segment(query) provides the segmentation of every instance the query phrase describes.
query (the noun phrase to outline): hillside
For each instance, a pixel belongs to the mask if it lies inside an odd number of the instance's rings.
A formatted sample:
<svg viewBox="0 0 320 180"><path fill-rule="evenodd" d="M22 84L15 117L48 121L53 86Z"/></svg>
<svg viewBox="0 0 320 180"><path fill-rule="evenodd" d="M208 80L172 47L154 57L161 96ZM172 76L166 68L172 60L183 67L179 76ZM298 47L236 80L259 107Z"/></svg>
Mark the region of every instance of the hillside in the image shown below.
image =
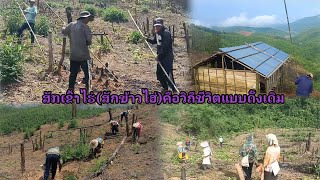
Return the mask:
<svg viewBox="0 0 320 180"><path fill-rule="evenodd" d="M298 43L301 43L305 45L308 43L319 43L320 39L320 28L318 27L316 28L314 28L301 33L295 37L294 36L294 41Z"/></svg>
<svg viewBox="0 0 320 180"><path fill-rule="evenodd" d="M294 34L298 34L311 29L319 27L320 21L320 15L316 15L318 16L306 17L301 19L290 23L291 29L291 30ZM288 26L285 24L281 25L279 25L272 27L274 28L283 31L288 32Z"/></svg>
<svg viewBox="0 0 320 180"><path fill-rule="evenodd" d="M220 32L233 33L250 32L254 35L257 33L260 33L272 36L275 36L284 37L288 35L285 31L280 30L272 28L266 27L251 27L241 26L223 27L217 27L213 26L212 29Z"/></svg>

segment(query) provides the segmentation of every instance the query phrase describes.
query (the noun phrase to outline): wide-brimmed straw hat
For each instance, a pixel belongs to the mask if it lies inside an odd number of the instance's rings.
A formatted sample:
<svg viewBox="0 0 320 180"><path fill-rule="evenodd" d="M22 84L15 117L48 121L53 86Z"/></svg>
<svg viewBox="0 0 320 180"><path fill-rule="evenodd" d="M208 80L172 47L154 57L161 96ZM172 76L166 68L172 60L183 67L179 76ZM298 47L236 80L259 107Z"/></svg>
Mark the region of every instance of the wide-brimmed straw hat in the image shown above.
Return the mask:
<svg viewBox="0 0 320 180"><path fill-rule="evenodd" d="M310 76L308 77L313 78L313 74L311 73L310 73L306 76Z"/></svg>
<svg viewBox="0 0 320 180"><path fill-rule="evenodd" d="M35 2L35 0L29 0L29 2Z"/></svg>
<svg viewBox="0 0 320 180"><path fill-rule="evenodd" d="M78 20L82 18L93 17L93 15L88 11L82 11L77 19Z"/></svg>
<svg viewBox="0 0 320 180"><path fill-rule="evenodd" d="M200 143L200 146L204 148L209 147L209 143L207 141L203 141L205 142Z"/></svg>
<svg viewBox="0 0 320 180"><path fill-rule="evenodd" d="M97 147L98 145L98 140L96 139L92 140L90 143L90 147L93 149Z"/></svg>

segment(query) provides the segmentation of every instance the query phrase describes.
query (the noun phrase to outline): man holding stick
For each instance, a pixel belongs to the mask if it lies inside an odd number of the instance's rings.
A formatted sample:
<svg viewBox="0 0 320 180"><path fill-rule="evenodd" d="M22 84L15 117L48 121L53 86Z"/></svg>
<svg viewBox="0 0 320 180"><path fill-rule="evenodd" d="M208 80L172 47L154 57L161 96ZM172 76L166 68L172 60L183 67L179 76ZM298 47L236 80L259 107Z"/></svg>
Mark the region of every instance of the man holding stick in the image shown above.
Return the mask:
<svg viewBox="0 0 320 180"><path fill-rule="evenodd" d="M33 35L32 31L35 32L35 22L36 16L38 13L37 7L35 5L35 0L29 0L30 6L26 9L24 11L25 17L26 15L27 22L24 23L20 28L17 35L19 39L18 43L21 43L21 38L22 34L25 29L30 29L31 41L32 45L33 44L35 40L34 33ZM29 28L31 27L31 29ZM30 24L30 27L29 26Z"/></svg>
<svg viewBox="0 0 320 180"><path fill-rule="evenodd" d="M156 32L155 37L151 38L147 38L147 41L152 44L157 44L157 56L156 60L163 66L166 72L169 76L172 82L172 84L170 81L163 71L159 64L157 64L157 72L156 70L157 79L159 80L162 87L163 88L161 92L163 93L168 90L169 86L173 92L176 92L176 90L173 83L174 83L173 74L173 60L174 58L172 44L172 40L171 33L164 27L162 18L156 18L154 22L155 32Z"/></svg>
<svg viewBox="0 0 320 180"><path fill-rule="evenodd" d="M78 72L80 71L80 66L83 71L85 76L85 82L87 91L91 90L90 89L90 64L91 59L90 55L89 48L92 42L92 34L90 29L88 25L89 22L94 20L93 16L87 11L82 11L80 15L76 22L72 22L62 29L62 34L67 35L70 39L70 68L69 85L69 89L74 90L74 88Z"/></svg>

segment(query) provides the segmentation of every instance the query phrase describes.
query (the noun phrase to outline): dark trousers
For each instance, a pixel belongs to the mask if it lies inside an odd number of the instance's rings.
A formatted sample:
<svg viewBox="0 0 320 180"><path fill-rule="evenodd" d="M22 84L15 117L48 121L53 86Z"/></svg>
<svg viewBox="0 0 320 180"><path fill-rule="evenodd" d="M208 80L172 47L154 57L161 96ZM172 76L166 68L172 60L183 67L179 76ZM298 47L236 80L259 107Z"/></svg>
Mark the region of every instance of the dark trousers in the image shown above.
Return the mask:
<svg viewBox="0 0 320 180"><path fill-rule="evenodd" d="M119 125L112 125L112 129L110 130L112 130L112 134L115 135L117 135L115 134L119 131L118 126Z"/></svg>
<svg viewBox="0 0 320 180"><path fill-rule="evenodd" d="M84 76L85 75L84 79L86 86L87 91L88 91L90 86L89 83L89 61L70 61L70 68L69 85L69 89L72 89L73 91L76 81L77 75L80 70L80 66L84 72Z"/></svg>
<svg viewBox="0 0 320 180"><path fill-rule="evenodd" d="M270 172L264 171L264 180L277 180L277 176L274 176L273 172Z"/></svg>
<svg viewBox="0 0 320 180"><path fill-rule="evenodd" d="M123 118L127 118L127 115L123 114L121 114L121 118L120 122L122 122Z"/></svg>
<svg viewBox="0 0 320 180"><path fill-rule="evenodd" d="M202 164L201 169L204 170L211 169L211 165L209 164Z"/></svg>
<svg viewBox="0 0 320 180"><path fill-rule="evenodd" d="M50 171L50 167L52 171L52 178L53 180L56 174L57 166L57 165L59 161L59 156L55 154L48 154L46 158L46 162L45 164L46 168L45 166L44 180L48 180Z"/></svg>
<svg viewBox="0 0 320 180"><path fill-rule="evenodd" d="M18 31L18 35L17 33L18 38L21 38L22 34L25 29L29 29L29 27L27 23L24 23L20 28ZM34 43L35 39L34 35L33 35L32 31L34 32L35 32L34 25L34 23L29 23L32 30L33 31L30 30L31 39L31 43ZM21 42L21 40L18 41Z"/></svg>
<svg viewBox="0 0 320 180"><path fill-rule="evenodd" d="M171 83L163 71L160 65L158 64L157 63L157 68L156 72L157 78L159 81L161 85L164 90L168 90L168 86L169 87L174 91L175 91L174 85ZM174 83L173 75L172 70L171 72L167 72L167 73L169 76L172 82Z"/></svg>
<svg viewBox="0 0 320 180"><path fill-rule="evenodd" d="M249 167L242 167L242 168L245 173L245 180L251 180L252 170L253 167L253 163L249 163Z"/></svg>

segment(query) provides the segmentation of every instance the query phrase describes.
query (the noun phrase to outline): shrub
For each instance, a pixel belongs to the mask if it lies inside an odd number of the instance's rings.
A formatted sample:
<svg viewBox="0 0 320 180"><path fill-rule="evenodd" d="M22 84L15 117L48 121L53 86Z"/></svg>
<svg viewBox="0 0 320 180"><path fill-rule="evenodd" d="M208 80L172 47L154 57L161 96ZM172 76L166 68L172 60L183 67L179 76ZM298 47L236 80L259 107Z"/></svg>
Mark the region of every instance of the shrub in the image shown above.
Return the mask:
<svg viewBox="0 0 320 180"><path fill-rule="evenodd" d="M35 129L33 128L28 128L24 129L25 134L24 132L24 137L25 139L29 139L30 137L34 135L34 133Z"/></svg>
<svg viewBox="0 0 320 180"><path fill-rule="evenodd" d="M77 120L71 120L69 124L68 129L76 128L78 125L78 124Z"/></svg>
<svg viewBox="0 0 320 180"><path fill-rule="evenodd" d="M22 46L14 43L15 39L13 36L8 36L5 42L1 45L0 46L0 82L6 83L11 82L19 78L23 73L23 69L24 55L23 57L24 47Z"/></svg>
<svg viewBox="0 0 320 180"><path fill-rule="evenodd" d="M121 9L113 6L109 8L107 8L104 12L104 21L113 22L127 22L128 20L126 13Z"/></svg>
<svg viewBox="0 0 320 180"><path fill-rule="evenodd" d="M85 4L84 10L90 12L90 14L95 15L93 16L97 16L98 15L96 7L93 5L91 5L87 4L86 6Z"/></svg>
<svg viewBox="0 0 320 180"><path fill-rule="evenodd" d="M110 42L105 39L104 39L102 43L100 39L98 40L99 44L99 47L101 51L101 52L106 53L110 52L111 51L111 47Z"/></svg>
<svg viewBox="0 0 320 180"><path fill-rule="evenodd" d="M128 39L129 41L130 42L134 44L137 44L143 40L143 36L138 32L137 31L133 31L130 35Z"/></svg>
<svg viewBox="0 0 320 180"><path fill-rule="evenodd" d="M148 13L149 12L149 8L147 6L143 6L142 11L142 13Z"/></svg>
<svg viewBox="0 0 320 180"><path fill-rule="evenodd" d="M63 147L61 151L62 151L61 155L63 162L66 162L76 160L80 160L84 159L88 157L90 153L90 148L88 143L79 143L75 145L68 145L64 147Z"/></svg>
<svg viewBox="0 0 320 180"><path fill-rule="evenodd" d="M40 17L39 21L36 23L35 28L36 33L45 37L49 36L48 35L49 29L49 21L47 17L45 16L41 16L43 17Z"/></svg>
<svg viewBox="0 0 320 180"><path fill-rule="evenodd" d="M16 11L9 11L4 15L7 17L6 21L6 25L7 29L11 35L12 34L17 33L20 27L25 21L21 14L22 13L18 10Z"/></svg>

